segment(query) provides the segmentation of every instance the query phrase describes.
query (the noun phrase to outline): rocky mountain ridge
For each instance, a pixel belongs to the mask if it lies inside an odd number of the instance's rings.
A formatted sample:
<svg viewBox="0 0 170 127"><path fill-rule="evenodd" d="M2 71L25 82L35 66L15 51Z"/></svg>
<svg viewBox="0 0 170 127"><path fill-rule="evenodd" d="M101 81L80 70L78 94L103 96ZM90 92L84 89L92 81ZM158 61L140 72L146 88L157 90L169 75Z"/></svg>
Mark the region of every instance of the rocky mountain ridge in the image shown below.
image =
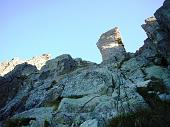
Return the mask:
<svg viewBox="0 0 170 127"><path fill-rule="evenodd" d="M11 127L130 127L149 127L153 126L162 127L166 127L170 126L169 106L170 98L170 35L170 0L165 0L164 5L156 11L155 16L146 19L142 27L146 32L148 38L144 41L144 45L135 53L127 53L124 48L119 29L116 27L101 35L97 45L101 53L103 60L102 64L98 64L83 60L79 58L75 59L66 53L51 60L49 55L43 55L28 61L20 61L15 59L10 62L2 63L0 66L0 99L0 126Z"/></svg>
<svg viewBox="0 0 170 127"><path fill-rule="evenodd" d="M42 54L41 56L33 57L32 59L28 60L21 60L18 58L13 58L13 59L9 61L5 61L1 63L0 64L0 76L3 76L11 71L16 67L14 66L24 63L32 64L30 65L36 66L36 67L39 71L43 65L44 66L46 62L47 61L51 59L51 55L49 54Z"/></svg>

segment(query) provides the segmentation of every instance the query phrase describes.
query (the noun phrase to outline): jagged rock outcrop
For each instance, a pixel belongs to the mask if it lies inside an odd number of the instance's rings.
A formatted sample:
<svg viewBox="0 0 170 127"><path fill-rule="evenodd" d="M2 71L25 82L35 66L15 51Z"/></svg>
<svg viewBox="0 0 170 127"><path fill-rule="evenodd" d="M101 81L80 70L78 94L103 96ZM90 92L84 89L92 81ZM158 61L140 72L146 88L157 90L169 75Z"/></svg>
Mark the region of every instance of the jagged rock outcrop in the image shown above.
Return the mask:
<svg viewBox="0 0 170 127"><path fill-rule="evenodd" d="M26 61L22 60L21 60L18 58L13 58L12 60L8 61L7 61L0 63L0 76L3 76L11 71L16 67L14 66L24 63L26 63L37 67L38 70L40 70L42 66L44 66L47 60L48 61L51 57L51 55L49 54L43 54L43 55L35 57L34 57L31 59Z"/></svg>
<svg viewBox="0 0 170 127"><path fill-rule="evenodd" d="M166 57L168 64L170 64L170 1L168 0L166 0L161 8L158 9L155 13L156 14L154 14L162 30L161 32L163 32L165 37L164 38L159 44L159 48L164 57Z"/></svg>
<svg viewBox="0 0 170 127"><path fill-rule="evenodd" d="M114 61L117 62L123 59L124 59L125 55L126 52L122 41L120 32L118 27L114 27L116 28L110 30L103 34L101 36L97 43L97 47L98 47L101 53L103 61L109 60L113 60L114 63Z"/></svg>
<svg viewBox="0 0 170 127"><path fill-rule="evenodd" d="M61 94L63 89L63 85L59 85L57 87L56 85L60 80L62 84L64 84L65 80L61 80L64 75L66 76L70 73L76 69L80 68L85 68L89 66L95 65L94 63L77 59L74 60L70 55L65 54L50 60L43 66L41 70L37 70L35 66L26 63L22 64L16 66L15 69L3 77L1 79L1 89L0 97L4 99L1 102L1 107L6 106L0 110L1 115L0 119L5 119L10 116L14 113L13 109L15 109L15 112L22 112L22 111L31 109L35 107L44 106L49 104L46 104L51 102L49 101L55 101ZM8 103L5 105L6 101Z"/></svg>
<svg viewBox="0 0 170 127"><path fill-rule="evenodd" d="M34 57L31 59L27 61L25 61L26 63L36 66L38 70L42 69L40 68L44 66L47 61L51 59L51 54L43 54L40 56Z"/></svg>
<svg viewBox="0 0 170 127"><path fill-rule="evenodd" d="M169 25L168 23L170 19L169 14L169 1L166 0L163 6L155 13L155 17L151 17L145 20L145 24L141 26L146 32L148 38L144 41L144 45L134 54L126 53L117 27L103 34L98 41L97 45L101 52L103 60L102 64L98 64L83 60L79 58L74 59L68 54L61 55L53 59L49 60L49 55L43 55L39 57L36 57L24 63L15 59L8 63L1 64L1 74L5 76L0 76L0 126L15 127L21 126L32 127L40 127L38 126L48 127L107 127L113 120L117 121L113 125L116 127L125 123L128 118L138 120L127 123L143 126L144 125L152 126L156 125L165 127L170 125L169 120L170 116L169 105L170 95L169 44ZM142 114L141 109L147 109L147 115ZM116 125L115 124L125 117L126 119ZM152 115L149 114L153 109L154 111ZM139 117L141 119L137 119L138 115L144 115ZM134 115L135 112L139 112L139 114ZM159 18L159 15L166 18ZM156 113L160 110L159 114ZM145 122L149 119L149 122Z"/></svg>
<svg viewBox="0 0 170 127"><path fill-rule="evenodd" d="M154 15L155 15L156 18L161 26L162 27L163 27L166 32L167 30L168 35L169 34L170 28L170 1L169 0L165 0L165 1L162 7L161 7L156 11Z"/></svg>
<svg viewBox="0 0 170 127"><path fill-rule="evenodd" d="M156 18L154 17L149 17L151 18L147 18L145 21L145 24L142 25L142 27L145 31L149 39L150 39L154 42L152 43L157 43L165 38L161 32L161 29L159 24L158 23Z"/></svg>
<svg viewBox="0 0 170 127"><path fill-rule="evenodd" d="M147 24L143 24L142 27L146 32L148 36L148 39L145 40L145 45L140 49L144 48L143 49L147 51L144 51L142 50L143 55L145 55L145 58L149 58L150 60L154 60L155 62L156 63L161 65L162 64L166 65L167 63L168 65L169 53L169 39L168 34L169 33L165 32L164 28L161 27L158 23L156 18L155 17L151 17L145 20L145 22Z"/></svg>
<svg viewBox="0 0 170 127"><path fill-rule="evenodd" d="M170 5L168 1L165 1L164 5L159 9L156 11L155 16L156 17L151 17L145 20L145 24L142 25L142 27L145 31L148 37L145 41L144 47L143 45L136 54L140 56L140 59L144 59L143 58L149 62L153 62L158 65L167 66L170 64L170 49L169 24L170 23L169 19L169 9Z"/></svg>
<svg viewBox="0 0 170 127"><path fill-rule="evenodd" d="M0 79L0 97L1 99L0 104L0 108L2 108L5 104L7 102L13 99L16 95L18 91L22 86L23 85L23 81L27 79L27 77L33 73L36 73L37 70L35 66L30 65L26 63L23 64L17 65L16 65L14 69L9 73L5 76Z"/></svg>
<svg viewBox="0 0 170 127"><path fill-rule="evenodd" d="M14 69L16 65L23 63L24 62L18 59L20 58L14 58L10 61L6 61L1 63L0 66L0 76L3 76Z"/></svg>

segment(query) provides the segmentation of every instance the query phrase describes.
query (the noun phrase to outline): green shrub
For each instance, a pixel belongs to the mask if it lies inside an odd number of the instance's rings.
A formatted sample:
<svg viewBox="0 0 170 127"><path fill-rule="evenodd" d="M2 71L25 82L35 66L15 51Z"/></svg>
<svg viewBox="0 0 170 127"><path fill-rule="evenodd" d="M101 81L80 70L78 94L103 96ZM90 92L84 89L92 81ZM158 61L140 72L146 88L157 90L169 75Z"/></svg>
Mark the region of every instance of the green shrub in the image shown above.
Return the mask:
<svg viewBox="0 0 170 127"><path fill-rule="evenodd" d="M152 108L148 109L139 109L134 112L124 113L123 113L116 117L111 120L108 126L109 127L170 127L170 102L168 101L162 101L157 94L158 93L166 93L167 91L167 89L163 83L162 80L159 79L154 77L151 77L152 82L146 87L139 87L137 88L137 92L142 96L149 105Z"/></svg>
<svg viewBox="0 0 170 127"><path fill-rule="evenodd" d="M18 127L30 125L29 124L31 120L36 120L36 118L10 118L12 119L8 119L5 123L5 127Z"/></svg>
<svg viewBox="0 0 170 127"><path fill-rule="evenodd" d="M50 123L46 120L44 122L44 127L50 127Z"/></svg>
<svg viewBox="0 0 170 127"><path fill-rule="evenodd" d="M56 80L53 80L51 83L51 85L54 85L58 83Z"/></svg>
<svg viewBox="0 0 170 127"><path fill-rule="evenodd" d="M63 98L64 97L58 97L58 98L51 100L50 100L46 102L45 103L43 106L48 107L54 107L54 110L57 110L60 103Z"/></svg>
<svg viewBox="0 0 170 127"><path fill-rule="evenodd" d="M106 126L109 127L169 127L170 125L170 109L163 107L165 108L160 109L160 108L155 110L147 109L141 109L135 112L124 113L112 119L108 125ZM165 105L169 107L170 106L169 104L165 104Z"/></svg>
<svg viewBox="0 0 170 127"><path fill-rule="evenodd" d="M151 108L155 108L159 106L159 104L160 106L162 102L159 97L157 93L159 92L160 93L166 93L167 91L167 89L165 85L164 85L162 80L154 77L151 77L152 82L149 83L147 87L139 87L137 88L137 92L142 96L149 105Z"/></svg>
<svg viewBox="0 0 170 127"><path fill-rule="evenodd" d="M123 45L123 43L121 39L122 38L118 38L117 40L118 44Z"/></svg>

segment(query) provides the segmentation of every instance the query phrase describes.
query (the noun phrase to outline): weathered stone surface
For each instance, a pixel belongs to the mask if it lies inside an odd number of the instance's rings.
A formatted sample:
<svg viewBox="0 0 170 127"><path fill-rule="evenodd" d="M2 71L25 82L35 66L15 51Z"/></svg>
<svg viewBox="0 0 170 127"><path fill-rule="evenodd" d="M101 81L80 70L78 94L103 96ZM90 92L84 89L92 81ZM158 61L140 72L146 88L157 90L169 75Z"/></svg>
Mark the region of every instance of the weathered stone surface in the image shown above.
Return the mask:
<svg viewBox="0 0 170 127"><path fill-rule="evenodd" d="M166 30L170 31L170 4L169 0L165 0L165 1L162 7L159 8L155 13L156 14L154 14L160 25Z"/></svg>
<svg viewBox="0 0 170 127"><path fill-rule="evenodd" d="M46 63L46 64L42 69L42 71L47 72L47 70L50 70L48 69L55 71L55 73L59 75L71 72L72 71L76 68L77 64L75 60L69 55L68 54L64 54L64 55L59 56L54 59L51 60Z"/></svg>
<svg viewBox="0 0 170 127"><path fill-rule="evenodd" d="M145 24L142 25L142 28L145 30L148 37L149 38L145 40L145 42L144 46L141 47L137 53L138 55L139 53L141 58L150 59L150 62L153 61L157 64L165 66L167 66L167 64L170 64L169 58L170 54L170 41L169 35L168 26L161 22L168 17L164 16L167 15L168 7L163 7L168 5L164 4L164 6L160 8L155 14L156 18L155 17L151 17L145 20ZM160 60L164 59L164 61L158 61L160 58ZM161 11L165 9L162 8L166 8L165 11ZM158 17L161 16L162 18ZM157 60L154 60L155 59Z"/></svg>
<svg viewBox="0 0 170 127"><path fill-rule="evenodd" d="M147 108L148 106L144 99L143 99L141 95L139 95L136 91L136 89L130 87L129 89L128 86L120 85L122 86L120 86L117 88L115 90L112 95L112 96L116 101L116 110L119 112L124 112L135 111L137 109L143 108ZM130 83L129 85L131 86Z"/></svg>
<svg viewBox="0 0 170 127"><path fill-rule="evenodd" d="M9 118L15 114L22 112L25 110L25 106L24 108L27 99L28 97L28 91L29 93L28 89L23 90L23 92L20 88L20 90L15 96L14 95L12 99L8 101L6 105L0 110L0 115L1 113L0 117L0 121Z"/></svg>
<svg viewBox="0 0 170 127"><path fill-rule="evenodd" d="M93 117L92 113L73 113L61 112L57 112L57 113L52 116L54 116L53 119L53 124L62 124L70 126L78 126L85 121L89 119L92 119Z"/></svg>
<svg viewBox="0 0 170 127"><path fill-rule="evenodd" d="M52 104L49 103L54 103L54 101L58 99L60 96L62 92L62 87L54 86L53 87L51 86L47 87L43 87L45 88L39 87L36 89L31 90L29 93L30 93L28 98L25 104L25 109L28 109L26 110L33 108L33 107L48 106L55 106L55 104L50 105ZM42 86L44 86L47 84L42 84ZM50 88L51 87L53 88Z"/></svg>
<svg viewBox="0 0 170 127"><path fill-rule="evenodd" d="M75 99L71 98L65 98L62 100L58 109L58 113L55 116L55 120L59 122L59 123L73 125L79 125L85 121L90 119L95 118L99 120L104 120L103 119L107 120L110 118L111 118L117 114L117 112L115 108L115 104L113 98L110 96L103 95L103 96L98 95L94 94L96 95L90 95L80 98ZM103 121L102 122L99 123L103 123Z"/></svg>
<svg viewBox="0 0 170 127"><path fill-rule="evenodd" d="M95 119L91 120L88 120L81 124L80 127L98 127L98 121Z"/></svg>
<svg viewBox="0 0 170 127"><path fill-rule="evenodd" d="M102 55L102 57L103 61L112 59L116 62L121 60L124 59L126 51L125 50L121 37L120 32L118 27L114 27L116 28L112 29L105 33L101 35L101 36L98 42L97 41L97 46L99 49Z"/></svg>
<svg viewBox="0 0 170 127"><path fill-rule="evenodd" d="M23 64L18 65L13 69L15 70L13 70L0 80L0 97L1 99L0 104L0 108L2 108L4 106L6 102L14 98L18 91L23 85L23 82L26 80L29 75L37 71L36 67L25 63Z"/></svg>
<svg viewBox="0 0 170 127"><path fill-rule="evenodd" d="M165 68L159 67L161 66L154 66L156 65L145 68L145 73L146 73L148 78L154 77L157 78L162 79L165 84L169 89L170 91L170 71L169 71Z"/></svg>
<svg viewBox="0 0 170 127"><path fill-rule="evenodd" d="M94 94L96 95L91 95L76 99L66 98L65 98L62 100L58 109L59 112L76 113L90 112L94 111L95 108L98 104L103 103L109 101L113 101L112 98L104 95L102 96L98 95Z"/></svg>
<svg viewBox="0 0 170 127"><path fill-rule="evenodd" d="M51 123L53 108L47 108L41 107L43 108L36 108L23 112L19 114L17 114L12 117L13 119L18 118L35 118L36 120L31 122L31 126L34 127L43 127L44 125L44 121L48 121L50 125Z"/></svg>
<svg viewBox="0 0 170 127"><path fill-rule="evenodd" d="M88 70L79 71L74 73L68 79L66 83L65 81L65 86L62 95L63 97L80 96L91 94L95 94L97 93L101 95L104 94L106 94L109 87L113 87L112 78L112 74L105 68L98 68L94 69L92 68Z"/></svg>
<svg viewBox="0 0 170 127"><path fill-rule="evenodd" d="M169 0L165 0L165 1L162 7L159 8L155 13L156 14L154 14L161 28L164 33L164 39L160 42L158 46L159 46L160 51L167 60L168 64L170 64L170 4Z"/></svg>
<svg viewBox="0 0 170 127"><path fill-rule="evenodd" d="M149 17L151 18L147 18L145 21L146 24L143 24L142 27L145 31L148 37L152 40L153 40L154 43L158 43L160 41L164 39L164 37L162 33L161 32L161 28L158 23L155 17Z"/></svg>

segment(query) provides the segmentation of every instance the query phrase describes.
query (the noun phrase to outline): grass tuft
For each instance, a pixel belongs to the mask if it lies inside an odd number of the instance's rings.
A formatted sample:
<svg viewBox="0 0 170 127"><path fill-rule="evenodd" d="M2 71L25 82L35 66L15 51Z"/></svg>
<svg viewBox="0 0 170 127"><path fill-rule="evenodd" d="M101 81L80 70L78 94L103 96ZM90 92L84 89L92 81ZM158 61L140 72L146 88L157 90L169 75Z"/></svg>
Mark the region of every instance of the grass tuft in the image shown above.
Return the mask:
<svg viewBox="0 0 170 127"><path fill-rule="evenodd" d="M134 112L125 113L121 114L120 115L116 117L111 120L107 127L170 127L170 111L169 106L170 108L170 103L165 102L162 106L157 108L158 109L151 110L153 109L141 109Z"/></svg>
<svg viewBox="0 0 170 127"><path fill-rule="evenodd" d="M5 125L5 127L18 127L25 126L29 125L31 120L36 120L36 118L13 118L6 120Z"/></svg>

